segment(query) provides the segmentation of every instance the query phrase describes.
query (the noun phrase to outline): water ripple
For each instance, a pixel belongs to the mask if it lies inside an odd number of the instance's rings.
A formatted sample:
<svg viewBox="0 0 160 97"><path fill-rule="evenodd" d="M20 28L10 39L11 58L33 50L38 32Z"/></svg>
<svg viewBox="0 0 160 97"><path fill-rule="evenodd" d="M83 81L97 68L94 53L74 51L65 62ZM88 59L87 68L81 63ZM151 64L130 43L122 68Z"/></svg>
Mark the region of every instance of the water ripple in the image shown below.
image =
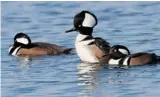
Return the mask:
<svg viewBox="0 0 160 97"><path fill-rule="evenodd" d="M143 51L153 53L160 54L160 49L159 45L160 41L159 37L160 25L160 2L101 2L88 2L90 1L82 2L76 1L78 2L2 2L2 12L1 36L2 64L1 68L2 80L2 97L45 97L43 96L51 97L119 97L159 97L160 77L160 66L154 64L152 65L140 66L129 68L118 68L113 66L104 67L98 64L94 64L81 63L75 51L72 55L50 56L46 56L30 58L19 58L8 55L8 48L13 42L14 35L19 32L24 32L30 36L33 41L41 41L53 43L66 47L74 47L75 38L78 32L67 34L64 32L72 27L73 27L73 18L75 14L82 10L88 10L96 14L98 20L98 24L95 28L93 35L104 38L113 45L116 44L122 44L128 47L133 52L139 52Z"/></svg>

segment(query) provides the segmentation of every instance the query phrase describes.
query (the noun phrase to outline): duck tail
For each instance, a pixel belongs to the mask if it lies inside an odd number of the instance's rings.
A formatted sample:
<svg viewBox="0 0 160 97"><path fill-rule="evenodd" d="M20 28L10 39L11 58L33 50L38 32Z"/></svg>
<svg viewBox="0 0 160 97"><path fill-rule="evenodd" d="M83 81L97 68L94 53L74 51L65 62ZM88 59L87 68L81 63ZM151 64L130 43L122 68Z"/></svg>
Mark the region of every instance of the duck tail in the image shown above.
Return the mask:
<svg viewBox="0 0 160 97"><path fill-rule="evenodd" d="M63 50L63 53L66 54L70 54L74 49L75 48L67 48Z"/></svg>

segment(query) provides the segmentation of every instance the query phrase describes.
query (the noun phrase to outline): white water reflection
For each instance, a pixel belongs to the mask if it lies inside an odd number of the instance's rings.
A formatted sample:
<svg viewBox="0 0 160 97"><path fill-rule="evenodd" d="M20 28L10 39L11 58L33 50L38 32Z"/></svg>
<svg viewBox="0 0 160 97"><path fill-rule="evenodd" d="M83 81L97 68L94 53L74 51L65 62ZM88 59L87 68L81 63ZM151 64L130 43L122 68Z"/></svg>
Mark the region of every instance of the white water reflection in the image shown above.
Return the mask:
<svg viewBox="0 0 160 97"><path fill-rule="evenodd" d="M78 77L79 82L78 85L84 87L80 92L80 94L79 92L80 97L91 97L91 93L93 95L94 92L96 92L99 85L99 75L97 71L98 70L102 69L104 67L99 64L93 64L85 63L81 63L76 67L78 68L78 72L79 78Z"/></svg>
<svg viewBox="0 0 160 97"><path fill-rule="evenodd" d="M19 67L22 68L28 68L31 64L32 58L31 58L27 56L28 57L18 57L18 58L20 62Z"/></svg>

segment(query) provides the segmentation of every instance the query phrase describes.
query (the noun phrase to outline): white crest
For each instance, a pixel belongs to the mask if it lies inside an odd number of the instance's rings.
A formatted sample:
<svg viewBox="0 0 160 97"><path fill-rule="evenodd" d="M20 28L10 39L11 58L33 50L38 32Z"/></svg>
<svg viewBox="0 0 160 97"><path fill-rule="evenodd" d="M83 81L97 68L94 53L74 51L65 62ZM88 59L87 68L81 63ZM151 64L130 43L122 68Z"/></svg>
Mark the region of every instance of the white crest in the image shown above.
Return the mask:
<svg viewBox="0 0 160 97"><path fill-rule="evenodd" d="M125 49L118 49L120 52L126 55L129 55L129 52Z"/></svg>
<svg viewBox="0 0 160 97"><path fill-rule="evenodd" d="M17 38L16 41L23 44L28 44L29 42L27 38L21 37L23 38Z"/></svg>
<svg viewBox="0 0 160 97"><path fill-rule="evenodd" d="M88 13L85 13L85 17L83 23L81 24L85 27L94 27L96 23L96 21L95 17Z"/></svg>

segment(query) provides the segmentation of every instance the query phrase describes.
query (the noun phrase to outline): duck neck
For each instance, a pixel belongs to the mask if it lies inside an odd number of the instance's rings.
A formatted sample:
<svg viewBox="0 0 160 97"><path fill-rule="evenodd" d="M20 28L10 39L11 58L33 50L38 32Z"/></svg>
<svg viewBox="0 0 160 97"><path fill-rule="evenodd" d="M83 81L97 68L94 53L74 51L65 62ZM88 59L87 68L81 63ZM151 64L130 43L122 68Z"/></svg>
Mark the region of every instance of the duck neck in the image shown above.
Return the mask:
<svg viewBox="0 0 160 97"><path fill-rule="evenodd" d="M92 36L93 28L87 27L81 27L79 30L80 34L85 35Z"/></svg>
<svg viewBox="0 0 160 97"><path fill-rule="evenodd" d="M80 42L90 40L94 38L90 35L85 35L80 33L80 35L79 33L76 39L77 42Z"/></svg>

